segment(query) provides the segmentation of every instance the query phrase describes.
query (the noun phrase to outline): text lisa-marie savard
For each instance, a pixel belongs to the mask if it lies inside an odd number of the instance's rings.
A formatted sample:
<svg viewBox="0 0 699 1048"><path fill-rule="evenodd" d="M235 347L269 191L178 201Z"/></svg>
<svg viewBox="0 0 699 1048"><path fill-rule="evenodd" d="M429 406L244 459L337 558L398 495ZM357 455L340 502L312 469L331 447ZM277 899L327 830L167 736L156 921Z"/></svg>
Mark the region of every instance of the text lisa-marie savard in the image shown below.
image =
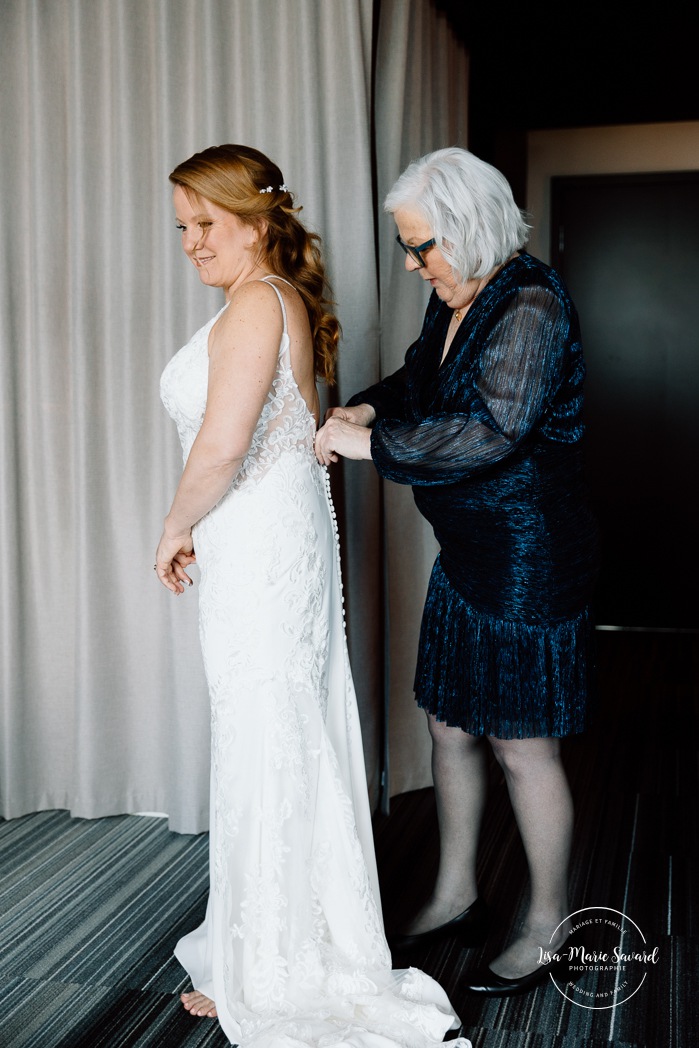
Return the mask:
<svg viewBox="0 0 699 1048"><path fill-rule="evenodd" d="M577 962L583 966L605 964L617 966L625 962L658 963L659 957L659 950L657 946L651 951L625 952L618 946L614 947L611 954L603 951L588 950L582 945L577 946L571 946L563 954L543 950L540 946L538 964L549 964L566 960L570 963Z"/></svg>

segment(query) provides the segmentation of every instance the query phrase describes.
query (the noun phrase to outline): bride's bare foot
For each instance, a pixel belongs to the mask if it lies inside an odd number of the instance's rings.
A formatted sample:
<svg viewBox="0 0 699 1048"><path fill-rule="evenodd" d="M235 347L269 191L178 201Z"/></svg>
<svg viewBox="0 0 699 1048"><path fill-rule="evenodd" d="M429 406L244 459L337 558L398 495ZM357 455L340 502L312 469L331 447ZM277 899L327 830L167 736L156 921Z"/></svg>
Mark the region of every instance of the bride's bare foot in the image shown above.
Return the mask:
<svg viewBox="0 0 699 1048"><path fill-rule="evenodd" d="M193 1016L214 1018L217 1017L217 1013L214 1001L198 991L193 991L188 993L181 993L180 998L186 1010L190 1012Z"/></svg>

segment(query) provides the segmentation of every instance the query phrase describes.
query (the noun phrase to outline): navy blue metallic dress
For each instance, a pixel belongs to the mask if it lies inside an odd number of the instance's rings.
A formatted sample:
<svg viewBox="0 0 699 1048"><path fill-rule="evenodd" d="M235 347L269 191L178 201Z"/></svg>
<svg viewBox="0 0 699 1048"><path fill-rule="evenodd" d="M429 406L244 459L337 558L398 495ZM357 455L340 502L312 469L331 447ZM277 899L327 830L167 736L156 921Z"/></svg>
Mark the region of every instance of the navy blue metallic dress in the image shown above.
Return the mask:
<svg viewBox="0 0 699 1048"><path fill-rule="evenodd" d="M371 454L379 474L393 481L412 485L417 507L433 527L441 549L433 570L423 616L415 684L417 703L440 720L474 734L510 738L563 736L584 730L590 669L591 618L589 606L596 573L596 527L587 504L582 461L582 386L585 372L576 310L556 272L524 252L506 264L476 296L440 365L452 310L432 293L419 339L409 349L401 370L353 398L348 404L370 403L378 415L371 436Z"/></svg>

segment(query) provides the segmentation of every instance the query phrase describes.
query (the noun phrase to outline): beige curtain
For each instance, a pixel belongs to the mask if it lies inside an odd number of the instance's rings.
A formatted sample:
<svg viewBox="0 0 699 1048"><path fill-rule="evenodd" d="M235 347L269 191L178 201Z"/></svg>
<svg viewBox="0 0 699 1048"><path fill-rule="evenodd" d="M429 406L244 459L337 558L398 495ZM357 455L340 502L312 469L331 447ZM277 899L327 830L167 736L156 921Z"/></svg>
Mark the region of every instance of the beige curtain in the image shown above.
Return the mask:
<svg viewBox="0 0 699 1048"><path fill-rule="evenodd" d="M171 213L167 174L179 160L210 144L234 140L254 145L273 156L304 209L302 218L322 234L344 333L339 379L342 399L395 366L417 325L424 304L408 280L397 281L390 223L379 219L381 276L377 270L371 100L375 85L379 197L410 156L460 137L463 116L450 123L454 97L465 105L465 71L442 16L426 0L381 2L377 30L372 0L4 0L0 6L0 525L5 571L0 593L0 814L7 818L42 809L64 808L81 817L147 810L169 813L172 829L194 833L207 827L208 706L198 642L195 592L174 600L153 581L153 552L181 467L177 434L158 401L159 374L169 357L220 305L219 293L202 287L181 253ZM372 795L377 798L384 710L383 545L380 484L368 465L350 464L333 478L341 513L351 655L358 688ZM397 672L404 652L414 658L414 630L430 553L412 505L405 510L410 562L393 562L394 533L388 547L396 789L424 783L425 769L399 774L412 717L409 674ZM405 492L386 490L385 518L397 529ZM378 289L386 302L380 327ZM372 84L372 49L379 55Z"/></svg>

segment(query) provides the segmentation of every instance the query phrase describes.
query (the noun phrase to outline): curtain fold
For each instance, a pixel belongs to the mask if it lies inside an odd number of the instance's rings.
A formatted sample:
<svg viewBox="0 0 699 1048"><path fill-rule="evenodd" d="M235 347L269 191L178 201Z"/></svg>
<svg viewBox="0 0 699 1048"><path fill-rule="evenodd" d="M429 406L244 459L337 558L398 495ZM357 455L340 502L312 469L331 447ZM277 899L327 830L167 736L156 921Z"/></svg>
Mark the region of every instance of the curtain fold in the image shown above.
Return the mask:
<svg viewBox="0 0 699 1048"><path fill-rule="evenodd" d="M159 375L168 359L223 303L219 292L201 286L180 248L171 210L168 172L194 151L229 140L255 145L275 159L304 209L300 218L321 234L343 329L337 396L343 400L394 366L417 326L423 303L398 277L389 221L380 217L381 240L377 267L371 97L375 87L379 194L381 198L410 155L460 139L467 84L445 21L427 0L381 2L376 41L372 0L3 0L0 18L0 526L6 568L0 594L0 814L7 818L46 808L65 808L81 818L145 810L169 813L171 829L199 833L208 822L209 711L198 640L196 592L174 599L153 580L153 552L181 470L179 442L158 398ZM348 463L333 476L341 519L350 651L358 691L372 798L378 796L384 709L383 544L379 480L367 464ZM428 543L413 508L403 536L400 492L387 494L393 695L399 711L412 686L396 670L419 610ZM410 715L396 722L396 784L423 780L399 772ZM414 551L410 569L393 555L396 539ZM372 54L378 46L378 70L372 82ZM380 321L379 289L387 305Z"/></svg>
<svg viewBox="0 0 699 1048"><path fill-rule="evenodd" d="M382 4L378 35L376 104L381 330L380 370L383 377L401 367L408 346L418 337L430 290L418 276L405 271L405 256L395 243L395 226L392 216L383 213L383 199L410 161L436 149L453 145L467 147L468 58L464 48L450 28L446 15L428 1ZM431 785L431 748L425 716L413 700L413 682L421 617L428 579L438 548L431 529L415 508L410 488L387 482L383 485L385 542L387 691L385 698L388 747L384 797Z"/></svg>

